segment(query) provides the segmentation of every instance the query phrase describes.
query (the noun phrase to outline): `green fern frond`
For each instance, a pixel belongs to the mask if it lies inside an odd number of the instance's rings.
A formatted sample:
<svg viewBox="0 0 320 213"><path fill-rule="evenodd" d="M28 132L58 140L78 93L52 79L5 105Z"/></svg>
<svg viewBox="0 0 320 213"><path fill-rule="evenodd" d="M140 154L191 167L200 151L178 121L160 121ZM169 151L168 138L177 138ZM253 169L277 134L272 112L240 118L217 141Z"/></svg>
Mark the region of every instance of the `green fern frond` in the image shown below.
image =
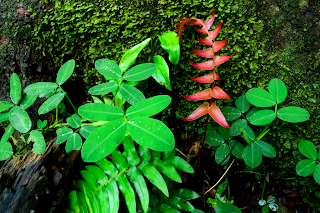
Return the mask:
<svg viewBox="0 0 320 213"><path fill-rule="evenodd" d="M140 145L137 152L133 142L126 136L123 141L124 152L122 153L116 149L112 154L113 161L111 162L104 158L98 161L93 165L86 166L86 170L81 170L80 172L84 180L78 180L74 183L78 189L71 192L68 197L69 203L66 212L97 213L117 213L119 210L119 190L123 194L129 213L133 213L140 212L144 213L151 212L180 212L177 210L191 211L195 208L186 200L194 199L200 196L191 190L185 189L176 190L169 193L168 186L173 185L171 180L182 183L182 181L176 169L190 173L194 173L193 168L183 159L175 155L175 151L173 150L161 153Z"/></svg>

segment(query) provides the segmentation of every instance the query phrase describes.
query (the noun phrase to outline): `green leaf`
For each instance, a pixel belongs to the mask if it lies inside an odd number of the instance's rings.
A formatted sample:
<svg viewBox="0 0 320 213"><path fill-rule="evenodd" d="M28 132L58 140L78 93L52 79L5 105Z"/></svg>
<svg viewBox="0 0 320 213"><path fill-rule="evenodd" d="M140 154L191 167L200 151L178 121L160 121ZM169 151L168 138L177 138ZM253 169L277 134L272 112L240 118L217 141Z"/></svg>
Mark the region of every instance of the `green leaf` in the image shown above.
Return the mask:
<svg viewBox="0 0 320 213"><path fill-rule="evenodd" d="M258 146L254 144L252 144L245 147L243 153L243 158L245 162L249 167L254 168L258 167L261 164L262 160L262 154Z"/></svg>
<svg viewBox="0 0 320 213"><path fill-rule="evenodd" d="M110 82L106 83L103 83L90 88L88 92L92 95L102 95L107 94L118 88L118 84L115 82Z"/></svg>
<svg viewBox="0 0 320 213"><path fill-rule="evenodd" d="M236 100L236 106L238 110L242 113L244 113L248 111L251 105L249 101L247 99L245 95L243 95L239 97Z"/></svg>
<svg viewBox="0 0 320 213"><path fill-rule="evenodd" d="M13 128L12 124L9 124L5 130L5 132L2 136L0 141L0 145L2 143L4 143L10 138L14 131L14 126Z"/></svg>
<svg viewBox="0 0 320 213"><path fill-rule="evenodd" d="M263 213L269 213L269 207L270 206L267 205L263 206L261 210L262 212Z"/></svg>
<svg viewBox="0 0 320 213"><path fill-rule="evenodd" d="M246 115L246 119L250 122L251 116L260 110L264 109L259 107L255 107L249 111Z"/></svg>
<svg viewBox="0 0 320 213"><path fill-rule="evenodd" d="M301 140L300 142L299 140L298 147L299 151L306 157L312 160L317 160L317 150L315 145L311 142L307 140Z"/></svg>
<svg viewBox="0 0 320 213"><path fill-rule="evenodd" d="M67 153L71 152L73 150L80 150L82 146L82 141L81 136L77 133L73 133L68 139L66 145L66 147L65 148Z"/></svg>
<svg viewBox="0 0 320 213"><path fill-rule="evenodd" d="M171 179L177 182L182 183L182 181L177 171L170 163L163 161L159 159L153 159L152 164L161 172L167 176Z"/></svg>
<svg viewBox="0 0 320 213"><path fill-rule="evenodd" d="M150 149L144 146L139 145L139 155L141 158L141 160L148 161L152 160L151 159L151 156Z"/></svg>
<svg viewBox="0 0 320 213"><path fill-rule="evenodd" d="M92 98L94 102L95 103L99 103L103 104L103 102L100 98L93 96L92 97Z"/></svg>
<svg viewBox="0 0 320 213"><path fill-rule="evenodd" d="M290 107L285 107L278 110L277 113L277 117L282 120L292 123L297 123L307 121L305 120L309 119L310 115L305 109L299 107L289 106Z"/></svg>
<svg viewBox="0 0 320 213"><path fill-rule="evenodd" d="M170 197L172 196L179 197L185 200L189 200L199 198L200 196L199 194L189 189L181 188L180 189L174 190L170 192Z"/></svg>
<svg viewBox="0 0 320 213"><path fill-rule="evenodd" d="M190 212L195 209L189 202L184 200L185 199L183 199L179 197L171 196L165 200L164 203L165 203L174 208L179 210L186 211Z"/></svg>
<svg viewBox="0 0 320 213"><path fill-rule="evenodd" d="M8 142L1 142L0 145L0 161L6 160L12 156L13 154L13 150L12 145Z"/></svg>
<svg viewBox="0 0 320 213"><path fill-rule="evenodd" d="M255 134L252 129L248 126L243 126L243 130L244 130L250 142L251 141L255 139ZM244 138L244 134L242 134L241 137Z"/></svg>
<svg viewBox="0 0 320 213"><path fill-rule="evenodd" d="M10 78L10 95L11 99L14 104L18 104L20 100L21 96L21 82L17 74L13 72Z"/></svg>
<svg viewBox="0 0 320 213"><path fill-rule="evenodd" d="M159 95L141 101L131 106L127 109L126 114L129 118L144 117L149 117L159 113L169 105L172 99L170 96L166 95Z"/></svg>
<svg viewBox="0 0 320 213"><path fill-rule="evenodd" d="M133 189L124 173L122 174L121 174L116 178L120 191L123 193L127 207L128 207L129 213L136 213L136 205L135 194Z"/></svg>
<svg viewBox="0 0 320 213"><path fill-rule="evenodd" d="M221 110L221 111L225 117L227 121L230 121L238 119L241 115L241 112L237 109L235 107L225 106L227 107L223 107Z"/></svg>
<svg viewBox="0 0 320 213"><path fill-rule="evenodd" d="M137 45L126 51L124 55L122 57L119 66L122 72L122 73L128 69L132 64L134 64L138 55L143 48L147 46L151 39L149 38L145 40Z"/></svg>
<svg viewBox="0 0 320 213"><path fill-rule="evenodd" d="M72 116L67 118L66 121L72 128L79 128L81 124L81 119L79 115L75 114L73 115Z"/></svg>
<svg viewBox="0 0 320 213"><path fill-rule="evenodd" d="M180 55L180 51L179 38L176 33L172 31L168 31L168 32L163 33L160 35L158 35L159 41L160 39L161 46L169 55L169 59L172 64L177 65L179 60Z"/></svg>
<svg viewBox="0 0 320 213"><path fill-rule="evenodd" d="M119 92L123 97L129 104L133 105L143 100L145 100L145 97L141 91L134 87L129 85L124 84L122 85L121 86Z"/></svg>
<svg viewBox="0 0 320 213"><path fill-rule="evenodd" d="M218 164L224 165L225 164L229 161L230 157L230 150L228 146L229 145L223 144L221 145L220 145L218 149L216 151L215 156L215 160L217 163Z"/></svg>
<svg viewBox="0 0 320 213"><path fill-rule="evenodd" d="M75 61L76 60L72 59L70 60L69 60L61 66L58 72L57 77L57 84L60 85L61 85L67 81L72 74L75 67Z"/></svg>
<svg viewBox="0 0 320 213"><path fill-rule="evenodd" d="M25 93L31 95L39 95L43 93L47 93L52 91L56 89L59 86L55 83L49 82L38 82L27 86L24 90Z"/></svg>
<svg viewBox="0 0 320 213"><path fill-rule="evenodd" d="M240 119L236 121L231 125L230 134L232 136L237 136L241 134L239 131L240 128L243 128L247 126L247 121L243 119Z"/></svg>
<svg viewBox="0 0 320 213"><path fill-rule="evenodd" d="M268 89L270 93L275 99L278 104L282 103L285 99L287 95L287 89L283 81L282 81L279 79L275 78L271 80L268 85Z"/></svg>
<svg viewBox="0 0 320 213"><path fill-rule="evenodd" d="M9 120L9 111L1 113L0 114L0 122L4 122Z"/></svg>
<svg viewBox="0 0 320 213"><path fill-rule="evenodd" d="M157 213L157 212L162 213L180 213L179 211L172 207L164 203L162 203L156 208L156 212L149 212L147 213Z"/></svg>
<svg viewBox="0 0 320 213"><path fill-rule="evenodd" d="M220 204L215 208L213 209L217 212L215 213L241 213L241 210L235 206L231 204L225 203L221 204Z"/></svg>
<svg viewBox="0 0 320 213"><path fill-rule="evenodd" d="M220 198L222 195L222 194L225 190L227 186L228 182L229 181L226 181L222 183L218 186L218 188L216 192L216 196L219 196L216 198Z"/></svg>
<svg viewBox="0 0 320 213"><path fill-rule="evenodd" d="M78 109L79 115L85 118L90 120L105 121L110 121L117 120L122 118L124 114L123 110L119 108L114 106L108 105L101 103L90 103L83 105Z"/></svg>
<svg viewBox="0 0 320 213"><path fill-rule="evenodd" d="M242 154L243 155L244 146L240 143L234 140L233 140L229 142L229 147L231 151L232 149L231 153L236 157L240 159L244 159L243 158Z"/></svg>
<svg viewBox="0 0 320 213"><path fill-rule="evenodd" d="M119 67L114 61L107 59L97 59L99 60L95 61L95 67L99 73L109 78L113 79L117 79L121 78L121 71Z"/></svg>
<svg viewBox="0 0 320 213"><path fill-rule="evenodd" d="M48 99L39 107L38 112L39 115L44 114L51 111L52 110L58 106L58 105L63 99L65 95L63 94L65 93L58 93L52 96Z"/></svg>
<svg viewBox="0 0 320 213"><path fill-rule="evenodd" d="M43 154L46 149L46 144L44 138L44 137L41 132L40 132L37 130L32 130L30 134L34 143L32 151L35 153L39 154Z"/></svg>
<svg viewBox="0 0 320 213"><path fill-rule="evenodd" d="M276 202L276 198L274 196L270 196L267 200L268 203L272 203Z"/></svg>
<svg viewBox="0 0 320 213"><path fill-rule="evenodd" d="M80 132L81 136L82 136L87 139L89 136L97 127L92 125L85 125L81 127Z"/></svg>
<svg viewBox="0 0 320 213"><path fill-rule="evenodd" d="M275 105L276 103L276 101L274 97L269 93L265 90L260 88L255 88L248 90L246 93L246 97L249 102L253 105L259 107L270 107Z"/></svg>
<svg viewBox="0 0 320 213"><path fill-rule="evenodd" d="M0 112L4 111L12 107L13 105L14 107L14 104L9 102L0 101Z"/></svg>
<svg viewBox="0 0 320 213"><path fill-rule="evenodd" d="M151 149L151 151L150 149L151 153L152 159L160 159L161 157L161 152L156 151Z"/></svg>
<svg viewBox="0 0 320 213"><path fill-rule="evenodd" d="M133 143L129 138L129 137L125 136L123 140L123 145L125 150L125 154L128 162L131 167L133 167L139 164L140 163L140 159Z"/></svg>
<svg viewBox="0 0 320 213"><path fill-rule="evenodd" d="M141 145L157 151L164 151L169 150L174 148L175 141L174 136L170 129L162 122L158 120L150 118L132 118L128 123L128 132L137 143Z"/></svg>
<svg viewBox="0 0 320 213"><path fill-rule="evenodd" d="M169 71L169 67L165 60L162 56L158 55L157 55L153 57L153 61L157 66L157 68L155 72L152 76L158 83L165 86L168 90L172 91L170 83Z"/></svg>
<svg viewBox="0 0 320 213"><path fill-rule="evenodd" d="M166 159L166 162L171 164L172 165L177 169L184 172L193 174L195 172L192 166L191 165L181 158L177 156L173 156L173 157Z"/></svg>
<svg viewBox="0 0 320 213"><path fill-rule="evenodd" d="M126 173L130 180L130 181L135 189L136 193L137 193L139 198L144 212L147 212L149 204L149 192L144 178L140 171L135 167L131 167Z"/></svg>
<svg viewBox="0 0 320 213"><path fill-rule="evenodd" d="M261 151L262 155L266 156L267 157L272 158L276 157L276 152L274 148L269 144L263 141L259 140L258 139L255 143L255 145L257 145Z"/></svg>
<svg viewBox="0 0 320 213"><path fill-rule="evenodd" d="M154 74L157 68L157 65L153 63L144 63L136 66L135 66L127 71L123 76L123 79L129 81L140 81L144 80L148 78Z"/></svg>
<svg viewBox="0 0 320 213"><path fill-rule="evenodd" d="M22 133L26 133L27 132L31 129L32 123L29 116L25 110L20 107L16 106L10 110L10 114L9 118L10 122L15 129Z"/></svg>
<svg viewBox="0 0 320 213"><path fill-rule="evenodd" d="M138 167L139 169L146 178L154 185L160 190L168 197L169 197L169 194L167 186L163 178L157 169L147 161L142 161L140 165Z"/></svg>
<svg viewBox="0 0 320 213"><path fill-rule="evenodd" d="M205 213L203 211L196 209L195 209L191 212L194 213Z"/></svg>
<svg viewBox="0 0 320 213"><path fill-rule="evenodd" d="M267 110L260 110L254 113L250 118L250 123L254 125L261 126L266 125L270 123L275 120L276 116L276 115L273 110L265 109Z"/></svg>
<svg viewBox="0 0 320 213"><path fill-rule="evenodd" d="M316 197L320 199L320 191L315 191L314 194Z"/></svg>
<svg viewBox="0 0 320 213"><path fill-rule="evenodd" d="M306 177L310 175L314 172L316 166L316 162L312 160L306 159L302 160L301 160L297 163L296 168L296 172L299 176Z"/></svg>
<svg viewBox="0 0 320 213"><path fill-rule="evenodd" d="M112 121L106 124L99 127L93 131L84 143L81 153L82 157L85 162L94 162L103 158L107 156L113 152L120 144L125 136L126 130L126 123L121 120L116 121Z"/></svg>
<svg viewBox="0 0 320 213"><path fill-rule="evenodd" d="M87 205L89 212L98 212L98 209L97 202L93 194L93 192L90 188L87 183L82 180L78 180L74 183L78 189L83 193L84 197L84 201ZM91 199L86 199L89 197L94 197Z"/></svg>
<svg viewBox="0 0 320 213"><path fill-rule="evenodd" d="M178 150L173 149L163 152L162 153L162 159L165 160L166 160L170 158L174 157L177 152L177 151Z"/></svg>
<svg viewBox="0 0 320 213"><path fill-rule="evenodd" d="M219 126L219 132L222 137L226 140L231 140L232 138L232 136L230 134L230 128L225 128L221 126Z"/></svg>
<svg viewBox="0 0 320 213"><path fill-rule="evenodd" d="M215 131L207 131L205 139L205 142L212 146L217 146L221 145L224 141L223 137L220 134Z"/></svg>
<svg viewBox="0 0 320 213"><path fill-rule="evenodd" d="M22 99L21 104L20 102L20 107L24 109L25 110L31 106L36 100L37 99L37 95L31 95L25 94Z"/></svg>
<svg viewBox="0 0 320 213"><path fill-rule="evenodd" d="M56 130L57 137L56 144L59 144L65 141L73 134L73 130L69 128L65 127L63 127Z"/></svg>

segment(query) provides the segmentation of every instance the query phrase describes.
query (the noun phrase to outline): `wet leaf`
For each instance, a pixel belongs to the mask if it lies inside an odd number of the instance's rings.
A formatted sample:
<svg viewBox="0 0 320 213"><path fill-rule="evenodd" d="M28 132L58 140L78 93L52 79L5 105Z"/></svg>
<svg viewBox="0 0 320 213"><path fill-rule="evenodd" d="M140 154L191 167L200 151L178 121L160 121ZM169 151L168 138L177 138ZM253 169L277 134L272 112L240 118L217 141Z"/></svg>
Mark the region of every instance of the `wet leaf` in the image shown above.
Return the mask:
<svg viewBox="0 0 320 213"><path fill-rule="evenodd" d="M282 120L292 123L296 123L303 122L309 119L310 115L305 109L299 107L289 106L291 107L286 107L279 109L276 116Z"/></svg>
<svg viewBox="0 0 320 213"><path fill-rule="evenodd" d="M287 95L287 89L283 81L282 81L279 79L275 78L271 80L268 85L268 89L270 93L275 99L278 104L282 103L285 99Z"/></svg>
<svg viewBox="0 0 320 213"><path fill-rule="evenodd" d="M148 78L154 74L157 68L157 65L153 63L144 63L135 66L127 71L123 76L123 79L129 81L140 81L144 80Z"/></svg>
<svg viewBox="0 0 320 213"><path fill-rule="evenodd" d="M312 160L306 159L302 160L301 160L297 163L296 168L296 172L299 176L306 177L310 175L314 172L316 166L316 162Z"/></svg>
<svg viewBox="0 0 320 213"><path fill-rule="evenodd" d="M82 146L82 141L81 136L77 133L73 133L68 139L66 145L66 147L65 148L67 153L71 152L73 150L80 150Z"/></svg>
<svg viewBox="0 0 320 213"><path fill-rule="evenodd" d="M25 110L20 107L16 106L10 110L10 113L9 118L10 122L15 129L22 133L26 133L27 132L31 129L32 123L29 116Z"/></svg>
<svg viewBox="0 0 320 213"><path fill-rule="evenodd" d="M119 79L121 76L121 71L119 67L114 61L107 59L97 59L99 60L95 61L95 67L99 73L109 78L114 79Z"/></svg>
<svg viewBox="0 0 320 213"><path fill-rule="evenodd" d="M21 96L21 83L19 78L17 74L16 73L12 73L11 77L10 78L10 95L11 99L14 104L18 104L20 100Z"/></svg>
<svg viewBox="0 0 320 213"><path fill-rule="evenodd" d="M47 93L52 91L56 89L59 86L55 83L49 82L38 82L27 86L24 90L25 93L31 95L39 95L43 93Z"/></svg>
<svg viewBox="0 0 320 213"><path fill-rule="evenodd" d="M270 107L275 105L276 103L275 98L269 93L265 90L260 88L255 88L248 90L246 93L246 97L249 102L253 105L259 107Z"/></svg>
<svg viewBox="0 0 320 213"><path fill-rule="evenodd" d="M62 85L64 83L69 79L72 74L75 67L75 61L76 60L72 59L64 63L60 68L57 75L57 83L58 85Z"/></svg>
<svg viewBox="0 0 320 213"><path fill-rule="evenodd" d="M60 93L60 92L52 96L48 99L39 107L38 111L39 115L44 114L51 111L52 110L57 107L59 103L63 100L64 96L64 93Z"/></svg>
<svg viewBox="0 0 320 213"><path fill-rule="evenodd" d="M169 71L169 67L165 60L162 56L158 55L157 55L153 57L153 61L157 66L157 68L155 72L152 76L158 83L165 86L168 90L172 91L170 83Z"/></svg>

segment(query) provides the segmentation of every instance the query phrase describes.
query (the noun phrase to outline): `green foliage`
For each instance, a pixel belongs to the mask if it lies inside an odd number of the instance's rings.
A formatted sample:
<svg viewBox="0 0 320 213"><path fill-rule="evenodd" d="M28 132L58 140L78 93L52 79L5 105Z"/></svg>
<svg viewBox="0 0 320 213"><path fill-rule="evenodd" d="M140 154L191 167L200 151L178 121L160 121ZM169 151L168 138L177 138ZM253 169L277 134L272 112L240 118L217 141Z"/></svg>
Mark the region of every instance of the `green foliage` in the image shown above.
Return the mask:
<svg viewBox="0 0 320 213"><path fill-rule="evenodd" d="M140 212L148 212L152 210L160 212L170 212L180 210L191 212L194 208L187 200L194 199L201 196L189 189L172 190L169 194L168 189L172 184L172 180L181 182L181 179L176 169L180 169L169 159L180 158L175 156L167 158L168 153L160 153L139 145L139 153L136 149L132 141L126 136L123 141L124 149L123 153L117 150L112 151L113 162L111 162L104 158L96 162L97 165L88 165L85 170L80 171L81 174L85 181L79 180L74 183L80 191L70 191L68 208L74 212L118 212L120 203L119 194L119 189L124 196L128 210L133 213ZM153 152L152 158L145 159L145 154ZM187 162L182 159L183 165L190 166ZM191 173L195 173L192 169Z"/></svg>
<svg viewBox="0 0 320 213"><path fill-rule="evenodd" d="M259 205L263 207L261 209L262 213L269 213L269 209L271 209L273 211L277 211L279 208L279 206L275 203L276 199L274 196L270 196L267 200L268 201L264 200L259 200Z"/></svg>

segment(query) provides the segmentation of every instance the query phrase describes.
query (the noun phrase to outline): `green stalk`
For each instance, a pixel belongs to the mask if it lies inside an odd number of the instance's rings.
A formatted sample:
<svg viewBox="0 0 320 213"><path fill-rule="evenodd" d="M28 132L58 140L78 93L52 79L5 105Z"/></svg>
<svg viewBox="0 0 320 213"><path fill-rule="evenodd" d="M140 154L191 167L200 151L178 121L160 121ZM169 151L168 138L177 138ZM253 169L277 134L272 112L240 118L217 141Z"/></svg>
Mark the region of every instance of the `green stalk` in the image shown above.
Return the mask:
<svg viewBox="0 0 320 213"><path fill-rule="evenodd" d="M70 99L67 94L68 93L64 91L61 87L61 86L58 87L62 90L66 97L69 102L76 113L77 114L78 114L77 110Z"/></svg>

